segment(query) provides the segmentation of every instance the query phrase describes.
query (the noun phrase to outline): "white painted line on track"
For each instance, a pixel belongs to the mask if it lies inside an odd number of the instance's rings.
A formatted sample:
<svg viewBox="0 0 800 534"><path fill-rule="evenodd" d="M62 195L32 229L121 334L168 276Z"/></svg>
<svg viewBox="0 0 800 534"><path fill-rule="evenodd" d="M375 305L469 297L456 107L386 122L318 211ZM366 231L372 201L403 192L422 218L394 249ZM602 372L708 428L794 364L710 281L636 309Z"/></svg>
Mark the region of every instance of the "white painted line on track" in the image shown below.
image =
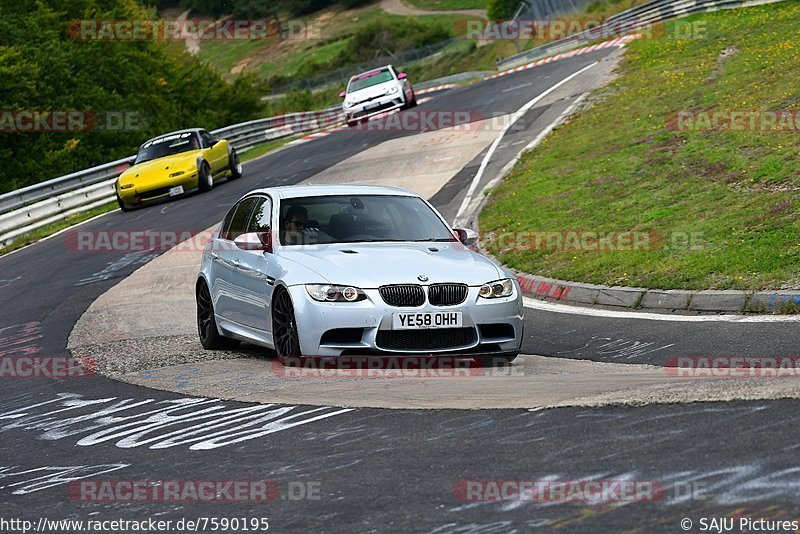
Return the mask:
<svg viewBox="0 0 800 534"><path fill-rule="evenodd" d="M507 125L503 129L498 136L490 146L480 165L478 171L472 181L465 197L454 220L454 226L467 223L468 210L475 194L477 188L490 160L507 131L538 102L557 89L574 78L598 64L597 60L553 85L528 102L513 114Z"/></svg>
<svg viewBox="0 0 800 534"><path fill-rule="evenodd" d="M621 311L593 308L587 308L559 303L544 301L523 296L523 304L526 308L556 313L607 318L648 320L678 322L719 322L748 323L771 322L775 323L794 322L800 322L800 315L699 315L695 316L653 313L633 311Z"/></svg>

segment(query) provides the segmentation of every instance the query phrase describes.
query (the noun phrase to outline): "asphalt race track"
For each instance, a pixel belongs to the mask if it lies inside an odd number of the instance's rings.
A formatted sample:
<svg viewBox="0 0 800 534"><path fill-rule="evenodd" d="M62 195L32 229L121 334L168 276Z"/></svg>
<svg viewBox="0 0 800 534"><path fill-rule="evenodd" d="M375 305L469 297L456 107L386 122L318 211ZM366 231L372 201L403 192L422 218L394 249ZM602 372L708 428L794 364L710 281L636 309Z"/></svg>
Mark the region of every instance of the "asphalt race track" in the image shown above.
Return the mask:
<svg viewBox="0 0 800 534"><path fill-rule="evenodd" d="M729 516L789 520L800 516L798 433L791 421L800 419L800 399L542 410L425 410L263 405L193 398L127 384L97 376L61 380L5 379L0 396L0 500L4 516L28 519L126 519L269 518L270 530L281 532L524 532L536 529L575 532L618 531L681 532L681 520L707 518ZM662 365L674 356L798 356L797 322L668 321L583 315L527 309L523 352L547 357ZM158 254L137 252L78 253L56 236L0 258L0 354L19 349L18 334L41 356L67 356L67 339L74 325L94 300ZM260 186L297 184L383 142L415 133L343 131L284 149L246 164L243 180L218 184L213 191L127 213L114 212L81 225L82 230L202 230L216 223L239 196ZM188 503L184 502L83 502L67 492L75 479L144 480L274 480L282 491L273 502ZM618 502L611 504L471 500L463 495L464 480L621 480L660 481L666 492L653 502ZM604 50L436 94L417 110L468 110L487 116L511 114L550 86L611 53ZM502 168L535 134L536 118L560 113L581 95L577 92L556 102L533 107L497 149L495 167ZM484 153L479 154L431 199L452 220Z"/></svg>

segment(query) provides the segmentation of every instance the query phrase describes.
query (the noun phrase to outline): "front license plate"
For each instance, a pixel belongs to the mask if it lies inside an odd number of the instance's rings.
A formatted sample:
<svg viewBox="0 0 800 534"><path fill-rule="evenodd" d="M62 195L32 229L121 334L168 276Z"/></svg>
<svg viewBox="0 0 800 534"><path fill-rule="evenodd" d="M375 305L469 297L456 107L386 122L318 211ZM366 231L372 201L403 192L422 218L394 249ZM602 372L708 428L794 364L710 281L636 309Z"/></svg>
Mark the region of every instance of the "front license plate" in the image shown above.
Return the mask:
<svg viewBox="0 0 800 534"><path fill-rule="evenodd" d="M393 314L393 329L397 330L406 329L454 328L463 326L462 312L432 312L430 313L397 313Z"/></svg>
<svg viewBox="0 0 800 534"><path fill-rule="evenodd" d="M169 195L171 196L175 196L183 194L184 192L183 186L177 186L169 189Z"/></svg>

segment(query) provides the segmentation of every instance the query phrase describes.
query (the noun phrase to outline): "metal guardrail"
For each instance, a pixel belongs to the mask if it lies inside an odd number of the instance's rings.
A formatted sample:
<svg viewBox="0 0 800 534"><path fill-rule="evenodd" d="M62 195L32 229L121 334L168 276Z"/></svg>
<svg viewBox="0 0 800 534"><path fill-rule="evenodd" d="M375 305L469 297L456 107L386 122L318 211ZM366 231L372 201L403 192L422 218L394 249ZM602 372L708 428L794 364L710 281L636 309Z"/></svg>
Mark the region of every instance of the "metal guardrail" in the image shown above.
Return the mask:
<svg viewBox="0 0 800 534"><path fill-rule="evenodd" d="M638 31L649 25L676 19L699 13L778 2L784 0L654 0L611 16L602 24L592 28L514 55L497 61L499 70L506 70L555 54L561 53L590 42L600 39L609 39Z"/></svg>
<svg viewBox="0 0 800 534"><path fill-rule="evenodd" d="M28 186L0 195L0 246L5 246L20 236L79 212L89 210L116 200L115 180L133 162L135 155L122 159ZM241 153L256 145L330 127L344 122L344 115L339 106L317 111L294 113L250 121L211 131L215 135L228 140L235 149Z"/></svg>

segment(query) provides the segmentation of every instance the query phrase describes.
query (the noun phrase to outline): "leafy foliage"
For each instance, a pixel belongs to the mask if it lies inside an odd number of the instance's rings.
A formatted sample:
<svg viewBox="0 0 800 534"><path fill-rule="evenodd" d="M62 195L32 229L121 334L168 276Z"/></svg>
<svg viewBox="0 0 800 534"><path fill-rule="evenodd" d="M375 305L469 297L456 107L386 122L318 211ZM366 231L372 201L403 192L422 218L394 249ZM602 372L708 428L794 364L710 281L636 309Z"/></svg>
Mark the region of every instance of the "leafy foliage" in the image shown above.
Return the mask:
<svg viewBox="0 0 800 534"><path fill-rule="evenodd" d="M515 14L520 2L519 0L488 0L487 5L487 16L493 20L503 20L510 19Z"/></svg>
<svg viewBox="0 0 800 534"><path fill-rule="evenodd" d="M146 139L164 132L186 127L200 126L211 129L261 116L262 104L252 78L242 77L227 85L213 69L187 54L170 53L164 43L152 41L73 40L68 32L68 24L75 19L154 19L153 9L145 10L133 0L72 0L67 3L56 0L17 0L0 4L0 110L75 110L96 112L101 116L108 112L135 116L140 123L132 131L107 130L26 133L0 132L0 193L129 155Z"/></svg>

